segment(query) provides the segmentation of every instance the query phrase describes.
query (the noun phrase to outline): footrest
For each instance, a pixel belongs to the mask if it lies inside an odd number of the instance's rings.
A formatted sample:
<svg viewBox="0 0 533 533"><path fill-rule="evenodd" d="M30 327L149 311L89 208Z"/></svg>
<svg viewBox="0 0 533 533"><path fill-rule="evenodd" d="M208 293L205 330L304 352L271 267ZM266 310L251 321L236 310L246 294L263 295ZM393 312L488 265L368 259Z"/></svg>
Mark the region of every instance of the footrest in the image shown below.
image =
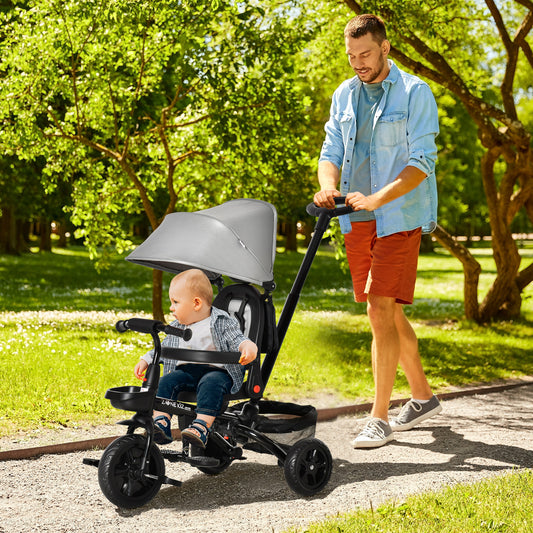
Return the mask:
<svg viewBox="0 0 533 533"><path fill-rule="evenodd" d="M85 458L82 460L83 464L97 467L99 466L100 459Z"/></svg>
<svg viewBox="0 0 533 533"><path fill-rule="evenodd" d="M189 458L188 457L185 453L181 451L171 450L164 450L160 449L162 457L170 462L187 462Z"/></svg>
<svg viewBox="0 0 533 533"><path fill-rule="evenodd" d="M216 458L203 456L194 456L187 458L187 462L193 466L198 467L217 467L220 465L220 461Z"/></svg>

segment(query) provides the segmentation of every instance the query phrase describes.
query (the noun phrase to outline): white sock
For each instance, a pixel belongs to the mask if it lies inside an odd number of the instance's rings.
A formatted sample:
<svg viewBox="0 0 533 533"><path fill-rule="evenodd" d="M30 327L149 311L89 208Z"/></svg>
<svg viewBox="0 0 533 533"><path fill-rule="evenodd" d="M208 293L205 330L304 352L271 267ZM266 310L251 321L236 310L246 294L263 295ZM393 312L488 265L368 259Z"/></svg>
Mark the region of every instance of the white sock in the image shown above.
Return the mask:
<svg viewBox="0 0 533 533"><path fill-rule="evenodd" d="M413 397L412 401L414 401L420 404L424 404L430 401L430 399L426 400L422 400L414 399Z"/></svg>

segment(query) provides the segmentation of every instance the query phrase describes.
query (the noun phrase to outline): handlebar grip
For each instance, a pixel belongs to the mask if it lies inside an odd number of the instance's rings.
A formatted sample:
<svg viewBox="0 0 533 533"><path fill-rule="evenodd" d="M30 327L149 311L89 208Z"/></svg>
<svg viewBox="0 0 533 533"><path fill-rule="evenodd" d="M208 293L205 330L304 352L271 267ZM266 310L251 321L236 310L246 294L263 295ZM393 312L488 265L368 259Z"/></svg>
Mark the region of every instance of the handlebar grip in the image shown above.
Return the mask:
<svg viewBox="0 0 533 533"><path fill-rule="evenodd" d="M137 332L151 334L159 332L162 332L180 337L187 341L192 337L192 331L188 328L184 329L180 328L176 328L165 324L163 322L149 319L131 318L132 319L118 321L115 326L118 332L123 333L128 330L136 331Z"/></svg>
<svg viewBox="0 0 533 533"><path fill-rule="evenodd" d="M129 329L127 326L127 321L121 320L115 324L115 326L116 330L120 333L123 333Z"/></svg>
<svg viewBox="0 0 533 533"><path fill-rule="evenodd" d="M163 330L166 334L174 335L183 338L184 341L188 341L192 338L192 333L191 329L187 328L183 329L181 328L177 328L170 326L165 326Z"/></svg>
<svg viewBox="0 0 533 533"><path fill-rule="evenodd" d="M146 333L150 334L160 330L164 325L162 322L148 319L133 318L117 322L115 326L117 330L122 333L128 330L130 330L142 333Z"/></svg>
<svg viewBox="0 0 533 533"><path fill-rule="evenodd" d="M319 217L323 212L328 213L331 218L340 216L354 212L350 206L345 206L346 197L340 197L335 197L334 200L336 205L342 205L341 207L337 207L332 209L325 207L320 207L313 203L308 204L306 208L307 213L311 216L315 217Z"/></svg>

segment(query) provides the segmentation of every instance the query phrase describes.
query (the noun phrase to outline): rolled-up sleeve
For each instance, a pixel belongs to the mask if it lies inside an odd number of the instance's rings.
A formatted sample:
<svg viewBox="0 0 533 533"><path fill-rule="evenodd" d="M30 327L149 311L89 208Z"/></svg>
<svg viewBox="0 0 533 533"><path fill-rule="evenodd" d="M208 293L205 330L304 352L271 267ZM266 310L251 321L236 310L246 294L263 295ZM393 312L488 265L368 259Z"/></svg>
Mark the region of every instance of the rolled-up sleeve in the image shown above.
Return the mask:
<svg viewBox="0 0 533 533"><path fill-rule="evenodd" d="M342 165L344 154L344 147L342 133L339 120L339 112L337 103L338 97L337 93L335 93L332 99L332 103L330 109L330 117L324 127L326 135L322 147L319 159L319 162L327 161L332 163L340 169Z"/></svg>
<svg viewBox="0 0 533 533"><path fill-rule="evenodd" d="M424 83L420 83L413 90L410 95L408 120L407 127L409 151L408 165L413 166L419 169L427 175L433 174L435 170L435 166L437 159L437 147L435 141L435 137L439 134L438 113L437 106L433 95L428 85Z"/></svg>

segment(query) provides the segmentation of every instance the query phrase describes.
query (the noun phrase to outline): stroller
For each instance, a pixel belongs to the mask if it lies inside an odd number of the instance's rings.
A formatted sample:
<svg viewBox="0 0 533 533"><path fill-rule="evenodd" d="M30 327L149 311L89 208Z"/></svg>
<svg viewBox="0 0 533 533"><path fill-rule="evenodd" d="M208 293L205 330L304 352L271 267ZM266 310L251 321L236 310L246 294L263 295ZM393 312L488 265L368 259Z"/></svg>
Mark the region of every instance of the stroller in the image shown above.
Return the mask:
<svg viewBox="0 0 533 533"><path fill-rule="evenodd" d="M213 305L236 317L244 334L259 346L258 357L246 367L246 376L239 393L224 396L225 408L215 420L205 449L185 442L181 451L159 448L154 441L153 409L177 415L180 429L187 427L195 417L195 394L181 391L176 401L157 397L161 358L200 363L238 363L241 353L188 350L161 346L159 333L190 338L190 330L174 328L159 321L136 318L118 322L115 327L120 333L128 330L151 335L154 347L153 363L148 367L143 386L122 386L108 389L105 396L115 408L134 412L132 418L118 423L127 426L127 434L110 443L99 460L85 458L83 462L97 467L100 488L109 501L122 508L136 508L148 503L157 493L163 483L179 486L183 483L165 476L165 461L186 463L209 475L217 475L229 467L233 461L245 459L243 450L275 455L290 488L302 496L312 496L325 488L332 473L332 457L327 445L314 437L318 411L314 407L264 400L263 395L311 265L330 219L352 210L344 206L330 210L309 204L307 211L318 219L312 239L276 325L272 293L275 288L273 269L276 247L277 213L270 203L252 199L237 199L206 210L170 214L150 236L125 259L134 263L173 273L192 268L201 268L218 289ZM232 282L225 287L223 275Z"/></svg>

